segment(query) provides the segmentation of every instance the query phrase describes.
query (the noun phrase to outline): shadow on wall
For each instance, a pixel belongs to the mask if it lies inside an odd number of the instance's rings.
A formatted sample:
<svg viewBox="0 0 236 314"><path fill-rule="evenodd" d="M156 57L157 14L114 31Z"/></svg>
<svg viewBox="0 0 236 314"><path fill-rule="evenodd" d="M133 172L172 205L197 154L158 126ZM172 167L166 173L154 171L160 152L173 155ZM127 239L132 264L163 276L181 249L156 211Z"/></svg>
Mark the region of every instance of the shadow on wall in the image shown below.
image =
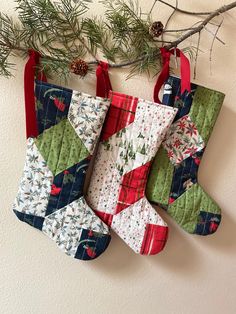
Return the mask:
<svg viewBox="0 0 236 314"><path fill-rule="evenodd" d="M145 257L136 255L119 237L112 233L112 240L107 250L94 265L98 271L101 271L107 274L111 273L124 277L131 276L145 266L144 263L157 268L175 272L182 276L198 276L198 273L204 270L202 251L206 250L218 255L231 255L236 253L236 223L224 207L224 203L220 204L222 211L222 219L220 227L215 234L204 237L204 236L191 235L180 229L180 228L165 211L157 208L157 210L169 225L169 238L164 251L157 255ZM214 181L220 184L221 180L225 175L224 168L225 163L233 165L236 157L232 155L230 150L235 137L236 121L236 114L224 105L222 109L212 137L217 138L217 145L212 145L210 140L208 147L213 155L218 157L207 165L208 173L214 174ZM202 179L199 183L204 183ZM202 250L198 249L201 245ZM203 159L207 159L205 155Z"/></svg>

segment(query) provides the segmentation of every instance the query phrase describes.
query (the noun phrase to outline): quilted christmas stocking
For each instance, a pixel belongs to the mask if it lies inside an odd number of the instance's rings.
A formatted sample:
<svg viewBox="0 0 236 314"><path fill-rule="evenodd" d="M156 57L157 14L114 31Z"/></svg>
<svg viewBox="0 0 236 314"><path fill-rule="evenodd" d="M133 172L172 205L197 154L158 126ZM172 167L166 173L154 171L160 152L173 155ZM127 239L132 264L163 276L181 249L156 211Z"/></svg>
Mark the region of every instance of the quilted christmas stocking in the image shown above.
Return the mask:
<svg viewBox="0 0 236 314"><path fill-rule="evenodd" d="M110 236L108 228L95 214L87 204L83 195L83 189L87 169L101 130L105 117L110 102L105 99L91 96L47 83L42 81L36 81L34 93L34 72L35 66L39 61L39 56L36 52L31 51L29 60L25 69L25 88L27 135L27 153L25 166L19 189L13 208L15 213L19 219L42 231L46 235L55 241L58 246L67 254L79 259L88 260L98 257L107 247L110 241Z"/></svg>
<svg viewBox="0 0 236 314"><path fill-rule="evenodd" d="M191 91L181 91L181 83L180 79L170 76L166 82L164 90L163 103L169 106L179 108L174 122L168 132L164 141L153 162L147 186L147 196L150 201L155 203L167 211L180 226L187 232L202 235L206 235L216 232L221 219L221 211L218 205L214 201L203 189L198 183L197 179L199 166L208 141L223 102L224 96L222 93L191 83Z"/></svg>
<svg viewBox="0 0 236 314"><path fill-rule="evenodd" d="M176 109L166 106L150 102L134 97L112 92L110 93L111 103L103 128L100 143L99 145L92 176L88 190L87 200L90 206L95 210L96 214L118 234L136 253L145 254L156 254L163 249L167 238L167 225L157 213L147 200L145 196L145 190L147 178L151 162L157 150L176 114Z"/></svg>

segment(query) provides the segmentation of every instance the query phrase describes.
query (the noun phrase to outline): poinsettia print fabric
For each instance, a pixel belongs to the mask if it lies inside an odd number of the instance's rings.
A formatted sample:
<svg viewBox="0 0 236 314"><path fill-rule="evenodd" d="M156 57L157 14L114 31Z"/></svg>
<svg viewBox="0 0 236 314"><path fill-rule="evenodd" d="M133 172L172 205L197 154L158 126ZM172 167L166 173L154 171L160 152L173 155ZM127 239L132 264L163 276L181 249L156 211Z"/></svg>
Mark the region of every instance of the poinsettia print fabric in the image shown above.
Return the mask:
<svg viewBox="0 0 236 314"><path fill-rule="evenodd" d="M174 220L186 231L193 234L204 235L208 235L214 233L217 229L220 223L221 217L221 209L217 204L204 190L198 183L198 172L205 149L215 123L219 114L225 96L223 93L198 85L191 83L191 92L186 91L182 93L181 88L181 79L173 76L169 76L165 84L163 96L163 103L172 107L178 108L174 123L167 135L165 140L154 160L149 176L147 187L147 196L150 201L155 203L167 211Z"/></svg>
<svg viewBox="0 0 236 314"><path fill-rule="evenodd" d="M18 193L13 208L16 215L20 220L42 231L49 237L67 254L79 259L88 260L98 257L106 248L110 241L110 235L108 227L95 214L89 207L83 197L84 184L86 175L94 148L98 140L110 101L99 97L93 97L89 95L44 82L36 81L35 91L37 124L39 136L27 139L27 153L26 162Z"/></svg>
<svg viewBox="0 0 236 314"><path fill-rule="evenodd" d="M167 139L162 143L167 152L169 158L173 164L178 164L189 157L202 150L206 146L196 127L189 116L185 115L174 123L173 123L168 132L166 137Z"/></svg>

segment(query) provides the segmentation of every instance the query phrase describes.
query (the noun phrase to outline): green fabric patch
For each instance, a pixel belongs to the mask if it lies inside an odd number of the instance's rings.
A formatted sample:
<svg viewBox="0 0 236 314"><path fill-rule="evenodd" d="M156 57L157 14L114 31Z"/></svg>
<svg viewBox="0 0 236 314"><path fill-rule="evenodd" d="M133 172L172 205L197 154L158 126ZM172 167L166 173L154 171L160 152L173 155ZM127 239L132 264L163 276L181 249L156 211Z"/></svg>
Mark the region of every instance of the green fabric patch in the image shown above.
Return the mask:
<svg viewBox="0 0 236 314"><path fill-rule="evenodd" d="M88 151L81 140L78 136L68 120L64 119L59 123L52 127L46 130L36 138L35 142L39 150L53 174L56 175L66 169L81 161L90 155Z"/></svg>
<svg viewBox="0 0 236 314"><path fill-rule="evenodd" d="M198 86L194 95L192 105L190 110L189 115L197 128L205 143L207 143L215 123L223 102L225 96L223 93L208 89L204 87Z"/></svg>
<svg viewBox="0 0 236 314"><path fill-rule="evenodd" d="M146 193L147 197L150 201L164 205L168 205L169 198L172 181L173 177L174 167L168 158L166 150L161 146L154 159L151 169L147 184Z"/></svg>
<svg viewBox="0 0 236 314"><path fill-rule="evenodd" d="M199 184L195 184L178 198L174 203L170 204L168 208L168 212L173 219L186 231L190 233L194 233L196 226L198 222L198 218L201 210L202 211L216 214L220 214L220 209L218 205L206 194Z"/></svg>

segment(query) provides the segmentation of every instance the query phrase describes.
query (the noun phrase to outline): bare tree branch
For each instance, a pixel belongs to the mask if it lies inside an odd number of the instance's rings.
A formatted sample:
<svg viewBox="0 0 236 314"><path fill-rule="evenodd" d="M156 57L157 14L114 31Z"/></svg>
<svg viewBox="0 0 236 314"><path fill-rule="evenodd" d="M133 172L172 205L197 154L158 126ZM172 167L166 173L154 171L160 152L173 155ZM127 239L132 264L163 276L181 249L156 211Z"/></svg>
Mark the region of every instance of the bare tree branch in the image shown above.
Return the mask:
<svg viewBox="0 0 236 314"><path fill-rule="evenodd" d="M210 50L210 58L209 56L210 64L210 72L212 75L212 56L214 43L217 37L217 33L218 33L220 28L222 24L224 19L223 18L220 24L219 24L214 35L211 45Z"/></svg>
<svg viewBox="0 0 236 314"><path fill-rule="evenodd" d="M157 1L164 4L165 4L165 5L170 7L181 13L191 15L209 15L212 13L210 12L194 12L183 10L179 8L177 8L174 6L170 4L165 1L161 0L157 0L156 3Z"/></svg>
<svg viewBox="0 0 236 314"><path fill-rule="evenodd" d="M197 63L198 59L199 51L201 36L201 32L199 32L198 37L197 47L195 59L194 70L194 80L196 77L197 67Z"/></svg>

